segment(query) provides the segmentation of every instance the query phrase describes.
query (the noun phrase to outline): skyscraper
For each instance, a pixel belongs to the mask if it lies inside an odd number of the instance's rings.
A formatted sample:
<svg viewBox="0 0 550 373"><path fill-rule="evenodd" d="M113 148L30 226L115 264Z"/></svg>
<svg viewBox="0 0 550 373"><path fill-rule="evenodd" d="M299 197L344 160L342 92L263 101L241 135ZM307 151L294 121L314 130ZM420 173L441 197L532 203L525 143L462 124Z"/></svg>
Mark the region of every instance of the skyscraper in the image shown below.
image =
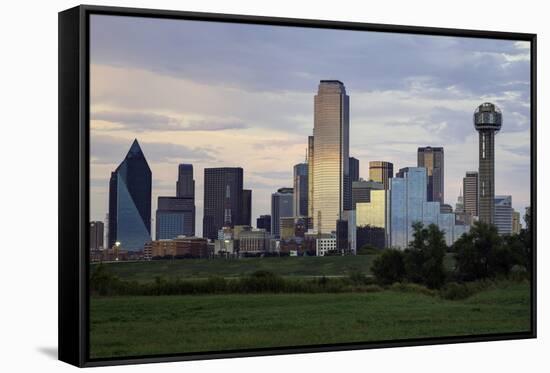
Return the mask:
<svg viewBox="0 0 550 373"><path fill-rule="evenodd" d="M91 221L90 224L90 233L89 231L90 237L90 247L89 245L90 250L99 250L104 248L104 223L100 221Z"/></svg>
<svg viewBox="0 0 550 373"><path fill-rule="evenodd" d="M267 231L265 232L271 232L271 215L259 215L261 216L257 218L257 223L256 225L257 229L263 229Z"/></svg>
<svg viewBox="0 0 550 373"><path fill-rule="evenodd" d="M351 207L351 191L349 180L349 100L343 83L337 80L321 80L318 88L318 92L314 99L314 124L313 199L313 207L312 216L314 229L319 233L325 232L329 233L336 230L336 223L341 217L341 212Z"/></svg>
<svg viewBox="0 0 550 373"><path fill-rule="evenodd" d="M513 228L513 215L512 200L512 196L508 195L496 195L494 203L494 220L493 224L497 227L498 233L501 235L507 235L512 234Z"/></svg>
<svg viewBox="0 0 550 373"><path fill-rule="evenodd" d="M419 221L425 225L434 224L445 232L445 238L447 245L450 245L458 239L461 235L469 230L469 225L456 224L455 213L442 213L440 203L436 201L427 201L426 189L427 181L427 172L425 167L408 167L400 170L403 176L391 179L389 194L389 198L390 246L404 249L413 238L413 233L412 224ZM359 221L359 210L358 212L358 223Z"/></svg>
<svg viewBox="0 0 550 373"><path fill-rule="evenodd" d="M383 161L369 161L369 179L375 181L379 182L384 184L384 189L389 190L390 178L393 178L393 164L389 162Z"/></svg>
<svg viewBox="0 0 550 373"><path fill-rule="evenodd" d="M152 173L136 138L132 144L125 158L111 175L109 187L109 234L108 243L111 248L116 242L120 242L122 248L129 251L137 251L142 250L145 243L151 241L151 199Z"/></svg>
<svg viewBox="0 0 550 373"><path fill-rule="evenodd" d="M427 201L437 201L444 204L444 151L443 147L419 147L417 154L417 167L425 167L427 170Z"/></svg>
<svg viewBox="0 0 550 373"><path fill-rule="evenodd" d="M313 228L313 207L314 195L313 191L314 159L314 136L308 136L308 158L307 156L308 162L308 217L309 223L308 228Z"/></svg>
<svg viewBox="0 0 550 373"><path fill-rule="evenodd" d="M479 216L479 200L478 177L478 172L474 171L468 171L463 179L463 206L464 212L472 216Z"/></svg>
<svg viewBox="0 0 550 373"><path fill-rule="evenodd" d="M179 164L178 169L178 179L176 185L176 197L192 198L194 205L195 191L195 182L193 176L193 166L190 164Z"/></svg>
<svg viewBox="0 0 550 373"><path fill-rule="evenodd" d="M280 232L281 218L293 217L293 188L280 188L277 192L272 194L271 203L271 231L272 235L276 238L280 238Z"/></svg>
<svg viewBox="0 0 550 373"><path fill-rule="evenodd" d="M195 206L192 198L159 196L158 199L156 215L156 240L167 239L172 239L180 235L187 236L195 236Z"/></svg>
<svg viewBox="0 0 550 373"><path fill-rule="evenodd" d="M521 217L519 212L514 210L512 212L512 234L519 234L522 228L521 221Z"/></svg>
<svg viewBox="0 0 550 373"><path fill-rule="evenodd" d="M350 179L352 183L359 180L360 174L360 164L359 160L353 157L349 157L349 171Z"/></svg>
<svg viewBox="0 0 550 373"><path fill-rule="evenodd" d="M252 212L251 214L252 200L252 190L248 189L243 189L243 204L242 211L243 215L241 224L251 226L251 218Z"/></svg>
<svg viewBox="0 0 550 373"><path fill-rule="evenodd" d="M479 132L479 220L486 223L494 224L495 181L494 172L495 165L494 154L494 139L495 135L500 129L502 125L502 114L500 110L496 105L487 102L480 105L475 111L473 116L475 129Z"/></svg>
<svg viewBox="0 0 550 373"><path fill-rule="evenodd" d="M224 167L220 168L204 168L204 205L203 228L203 237L211 239L216 239L218 234L218 230L228 223L231 226L236 225L240 225L242 221L243 191L243 169L239 167Z"/></svg>
<svg viewBox="0 0 550 373"><path fill-rule="evenodd" d="M308 163L301 163L294 166L294 173L293 177L294 185L294 217L308 217L308 195L309 191L308 184Z"/></svg>

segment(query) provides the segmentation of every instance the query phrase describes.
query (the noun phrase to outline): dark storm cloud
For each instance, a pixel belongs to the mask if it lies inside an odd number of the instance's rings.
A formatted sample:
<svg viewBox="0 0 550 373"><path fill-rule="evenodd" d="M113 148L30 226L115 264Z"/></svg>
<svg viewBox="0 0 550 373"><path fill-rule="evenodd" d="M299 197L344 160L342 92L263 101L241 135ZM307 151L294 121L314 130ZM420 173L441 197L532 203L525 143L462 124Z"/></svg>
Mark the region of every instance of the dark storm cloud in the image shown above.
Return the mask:
<svg viewBox="0 0 550 373"><path fill-rule="evenodd" d="M215 159L212 149L194 148L183 145L175 144L164 142L143 142L138 139L139 143L146 158L149 163L178 162L184 159L187 161L207 161ZM116 137L101 135L96 135L91 137L91 162L97 164L119 164L125 157L132 143L133 139L125 139Z"/></svg>
<svg viewBox="0 0 550 373"><path fill-rule="evenodd" d="M243 87L249 90L269 91L290 90L311 92L312 84L320 79L341 79L350 89L371 90L405 89L409 77L430 77L436 87L456 86L465 91L492 95L500 90L499 84L529 81L529 62L519 57L529 51L517 47L510 41L348 31L189 21L107 16L92 16L91 56L94 63L118 66L132 66L168 75L207 83Z"/></svg>

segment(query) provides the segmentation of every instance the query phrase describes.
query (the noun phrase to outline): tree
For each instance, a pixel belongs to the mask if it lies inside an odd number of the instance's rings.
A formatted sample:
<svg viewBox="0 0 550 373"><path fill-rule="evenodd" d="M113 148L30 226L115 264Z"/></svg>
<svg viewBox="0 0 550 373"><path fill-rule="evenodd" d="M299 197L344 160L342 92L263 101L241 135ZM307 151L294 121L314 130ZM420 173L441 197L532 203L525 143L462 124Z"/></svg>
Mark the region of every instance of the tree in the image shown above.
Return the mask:
<svg viewBox="0 0 550 373"><path fill-rule="evenodd" d="M405 275L404 256L402 251L394 249L387 249L378 257L374 261L371 270L379 284L385 285L389 285L394 283L403 281Z"/></svg>
<svg viewBox="0 0 550 373"><path fill-rule="evenodd" d="M531 208L527 206L526 211L524 218L525 224L525 228L521 229L519 235L519 239L522 244L522 249L520 255L523 260L523 264L527 270L527 271L531 272L532 260L532 238L533 234L532 231L532 227Z"/></svg>
<svg viewBox="0 0 550 373"><path fill-rule="evenodd" d="M493 225L488 224L481 222L476 222L471 229L470 232L465 234L455 242L454 247L456 263L456 270L458 277L462 280L474 280L487 278L496 276L499 273L507 274L511 268L511 258L510 251L502 246L502 239L498 234L497 228Z"/></svg>
<svg viewBox="0 0 550 373"><path fill-rule="evenodd" d="M412 227L414 231L413 236L413 241L410 242L407 250L405 250L405 266L406 278L412 282L424 284L431 288L440 288L444 283L446 279L446 274L443 263L444 257L447 250L444 233L437 225L431 224L426 227L420 222L415 222Z"/></svg>

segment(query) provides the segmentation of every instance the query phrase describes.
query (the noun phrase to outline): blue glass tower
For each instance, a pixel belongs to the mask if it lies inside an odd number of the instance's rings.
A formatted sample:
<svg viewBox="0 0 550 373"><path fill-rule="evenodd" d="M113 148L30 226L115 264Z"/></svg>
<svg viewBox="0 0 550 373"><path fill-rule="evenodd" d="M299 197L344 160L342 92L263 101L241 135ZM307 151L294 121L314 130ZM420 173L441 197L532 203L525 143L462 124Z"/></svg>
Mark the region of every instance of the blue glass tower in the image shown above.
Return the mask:
<svg viewBox="0 0 550 373"><path fill-rule="evenodd" d="M143 249L145 243L151 241L151 203L152 173L136 138L132 144L124 160L111 174L109 190L109 232L108 243L111 248L116 242L120 242L122 248L129 251L138 251Z"/></svg>

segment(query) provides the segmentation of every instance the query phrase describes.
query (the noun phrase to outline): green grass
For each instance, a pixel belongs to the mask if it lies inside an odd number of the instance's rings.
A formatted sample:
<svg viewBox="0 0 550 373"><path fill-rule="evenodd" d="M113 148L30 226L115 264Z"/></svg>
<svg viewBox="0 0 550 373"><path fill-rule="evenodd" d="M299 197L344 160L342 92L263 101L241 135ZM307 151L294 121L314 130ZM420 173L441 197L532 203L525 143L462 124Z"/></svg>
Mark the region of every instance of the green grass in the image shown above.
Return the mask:
<svg viewBox="0 0 550 373"><path fill-rule="evenodd" d="M389 291L373 293L228 295L91 298L91 358L130 356L255 348L388 340L399 339L529 331L530 325L530 297L529 284L515 283L483 291L463 301L447 301L435 296Z"/></svg>
<svg viewBox="0 0 550 373"><path fill-rule="evenodd" d="M258 270L270 271L281 276L299 276L303 277L316 276L346 276L355 271L359 271L367 275L370 274L370 267L376 255L360 256L308 257L277 257L255 258L225 259L192 259L170 260L159 260L140 262L131 262L109 263L105 264L109 271L123 280L151 281L157 276L168 278L192 279L205 278L212 276L220 276L229 278L249 275Z"/></svg>

